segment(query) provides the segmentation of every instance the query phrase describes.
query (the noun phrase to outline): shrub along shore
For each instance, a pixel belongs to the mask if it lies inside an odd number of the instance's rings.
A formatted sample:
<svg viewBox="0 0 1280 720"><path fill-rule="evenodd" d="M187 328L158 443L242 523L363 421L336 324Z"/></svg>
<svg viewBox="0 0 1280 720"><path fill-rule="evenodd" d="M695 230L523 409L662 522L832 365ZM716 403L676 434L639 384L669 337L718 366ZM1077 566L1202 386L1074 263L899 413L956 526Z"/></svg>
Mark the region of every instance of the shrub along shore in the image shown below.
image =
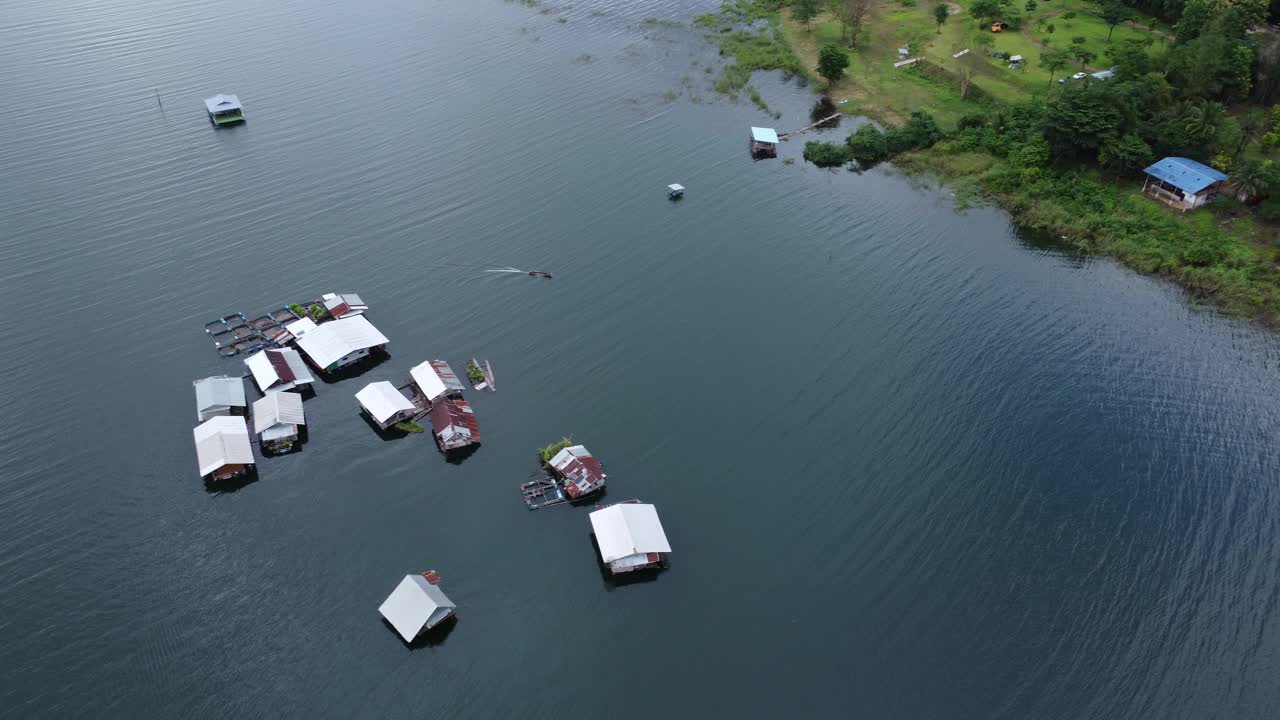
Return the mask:
<svg viewBox="0 0 1280 720"><path fill-rule="evenodd" d="M1173 87L1161 72L1178 82L1203 41L1218 51L1232 36L1225 19L1202 23L1202 36L1186 36L1185 22L1178 26L1181 39L1155 57L1129 40L1114 47L1130 68L1108 81L1071 82L1009 99L1007 90L959 94L977 87L988 68L978 67L971 79L949 71L907 70L882 86L875 78L870 59L859 53L895 31L876 24L902 24L900 5L857 0L870 7L852 32L855 48L847 47L849 24L832 13L850 1L819 3L817 12L805 19L804 0L734 0L698 22L721 41L721 53L734 59L726 68L722 89L747 88L751 71L776 69L807 76L817 88L851 100L852 110L883 122L885 130L863 125L843 143L806 142L804 158L820 166L840 166L855 160L863 168L888 159L903 172L937 177L955 187L958 207L989 201L1006 209L1017 224L1049 234L1077 250L1114 257L1137 270L1171 279L1188 290L1194 302L1204 301L1227 313L1251 317L1274 327L1280 323L1280 257L1268 219L1280 211L1267 196L1277 182L1264 132L1280 133L1280 112L1268 116L1237 98L1229 113L1222 104L1243 92L1239 72L1226 67L1222 72L1237 83L1197 89L1204 97ZM1142 195L1141 168L1162 155L1196 156L1238 176L1255 175L1243 202L1225 197L1207 208L1181 214ZM825 30L839 34L839 48L850 57L849 69L827 68L831 44L811 42ZM947 23L973 25L985 19L954 12L937 26L939 36ZM882 94L859 84L865 77L867 86L902 88ZM908 9L933 17L934 5ZM957 42L983 39L977 32ZM1203 0L1186 0L1189 8Z"/></svg>

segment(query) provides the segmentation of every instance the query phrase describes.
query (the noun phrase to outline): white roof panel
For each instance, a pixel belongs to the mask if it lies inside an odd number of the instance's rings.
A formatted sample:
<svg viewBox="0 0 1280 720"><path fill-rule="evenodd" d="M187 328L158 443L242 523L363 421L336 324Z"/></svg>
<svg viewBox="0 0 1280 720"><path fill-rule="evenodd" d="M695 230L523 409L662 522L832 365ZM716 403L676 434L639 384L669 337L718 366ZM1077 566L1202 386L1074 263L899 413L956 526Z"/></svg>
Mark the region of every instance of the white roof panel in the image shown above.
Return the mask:
<svg viewBox="0 0 1280 720"><path fill-rule="evenodd" d="M426 398L433 401L447 393L448 389L429 360L412 367L409 374L421 390Z"/></svg>
<svg viewBox="0 0 1280 720"><path fill-rule="evenodd" d="M779 142L776 130L769 128L753 127L751 129L753 141L775 144Z"/></svg>
<svg viewBox="0 0 1280 720"><path fill-rule="evenodd" d="M415 406L398 390L388 381L379 381L368 385L355 394L356 399L366 411L380 423L385 422L399 412L409 410L416 410Z"/></svg>
<svg viewBox="0 0 1280 720"><path fill-rule="evenodd" d="M437 586L430 583L421 575L407 575L399 584L379 608L379 612L396 630L406 642L412 642L424 628L437 624L452 612L457 607Z"/></svg>
<svg viewBox="0 0 1280 720"><path fill-rule="evenodd" d="M262 435L266 430L281 425L305 425L302 396L297 393L293 392L277 392L268 394L253 404L254 431Z"/></svg>
<svg viewBox="0 0 1280 720"><path fill-rule="evenodd" d="M205 99L206 107L209 113L222 112L232 110L243 109L237 96L232 94L220 94L213 97Z"/></svg>
<svg viewBox="0 0 1280 720"><path fill-rule="evenodd" d="M208 418L210 414L227 410L232 407L242 407L246 406L244 387L242 379L225 376L216 376L194 381L197 404L197 419L202 421Z"/></svg>
<svg viewBox="0 0 1280 720"><path fill-rule="evenodd" d="M608 563L634 554L656 552L672 552L656 512L656 508L652 504L630 503L621 503L590 513L589 517L598 543L603 561Z"/></svg>
<svg viewBox="0 0 1280 720"><path fill-rule="evenodd" d="M234 416L216 416L196 427L193 432L201 476L207 475L221 467L231 464L254 464L246 423L242 417Z"/></svg>
<svg viewBox="0 0 1280 720"><path fill-rule="evenodd" d="M296 338L300 338L318 327L316 323L311 318L307 317L296 320L285 324L285 328L289 332Z"/></svg>
<svg viewBox="0 0 1280 720"><path fill-rule="evenodd" d="M362 315L357 315L324 323L298 337L297 344L311 359L317 365L323 369L350 353L386 344L390 341Z"/></svg>

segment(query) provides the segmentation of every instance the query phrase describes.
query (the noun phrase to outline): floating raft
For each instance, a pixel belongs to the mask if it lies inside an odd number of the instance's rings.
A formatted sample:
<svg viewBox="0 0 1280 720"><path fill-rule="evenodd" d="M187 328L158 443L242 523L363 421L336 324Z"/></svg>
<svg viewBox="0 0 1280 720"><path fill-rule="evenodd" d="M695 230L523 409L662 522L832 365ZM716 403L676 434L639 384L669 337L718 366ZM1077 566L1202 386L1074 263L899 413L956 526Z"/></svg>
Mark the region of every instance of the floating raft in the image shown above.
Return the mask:
<svg viewBox="0 0 1280 720"><path fill-rule="evenodd" d="M236 313L205 324L205 331L213 341L220 356L231 357L241 353L256 351L265 347L266 340L260 332L253 328L243 313Z"/></svg>
<svg viewBox="0 0 1280 720"><path fill-rule="evenodd" d="M550 477L543 476L535 480L522 484L521 489L524 500L531 511L567 502L569 501L560 484Z"/></svg>
<svg viewBox="0 0 1280 720"><path fill-rule="evenodd" d="M471 369L476 368L480 370L483 375L484 379L480 381L476 381L472 380L473 389L478 391L487 389L496 392L496 383L490 363L487 359L482 366L474 356L467 364L467 373L470 380Z"/></svg>
<svg viewBox="0 0 1280 720"><path fill-rule="evenodd" d="M299 316L287 307L281 307L251 321L240 311L205 324L205 331L211 337L220 356L227 358L271 348L284 348L296 339L286 328L286 324L299 320ZM320 304L333 318L344 318L361 314L369 308L358 295L351 293L339 294L329 293L319 298L299 305L306 309Z"/></svg>

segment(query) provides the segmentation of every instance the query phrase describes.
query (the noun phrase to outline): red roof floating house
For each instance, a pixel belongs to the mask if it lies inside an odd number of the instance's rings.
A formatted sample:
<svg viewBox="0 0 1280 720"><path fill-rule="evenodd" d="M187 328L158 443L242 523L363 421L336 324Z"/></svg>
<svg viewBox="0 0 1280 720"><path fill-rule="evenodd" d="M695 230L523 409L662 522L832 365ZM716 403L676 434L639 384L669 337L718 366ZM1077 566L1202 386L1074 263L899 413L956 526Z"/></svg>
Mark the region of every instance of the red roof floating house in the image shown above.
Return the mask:
<svg viewBox="0 0 1280 720"><path fill-rule="evenodd" d="M572 500L580 499L599 491L604 488L607 476L603 471L602 464L582 445L574 445L560 450L548 463L552 471L562 483L568 496Z"/></svg>
<svg viewBox="0 0 1280 720"><path fill-rule="evenodd" d="M433 434L441 451L445 453L480 443L480 434L474 413L468 402L460 398L448 397L433 405L430 414Z"/></svg>

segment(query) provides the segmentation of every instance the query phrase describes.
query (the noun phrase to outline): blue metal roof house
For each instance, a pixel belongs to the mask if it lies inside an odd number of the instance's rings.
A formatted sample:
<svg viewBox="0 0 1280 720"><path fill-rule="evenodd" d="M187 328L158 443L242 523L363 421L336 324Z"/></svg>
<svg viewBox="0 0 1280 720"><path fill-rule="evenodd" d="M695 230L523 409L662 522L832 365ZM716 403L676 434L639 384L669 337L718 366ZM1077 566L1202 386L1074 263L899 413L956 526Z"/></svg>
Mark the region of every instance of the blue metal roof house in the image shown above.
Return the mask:
<svg viewBox="0 0 1280 720"><path fill-rule="evenodd" d="M1188 158L1176 157L1167 157L1144 169L1148 178L1144 183L1143 192L1170 206L1184 211L1201 206L1212 197L1222 191L1222 183L1228 179L1227 175L1213 168Z"/></svg>

